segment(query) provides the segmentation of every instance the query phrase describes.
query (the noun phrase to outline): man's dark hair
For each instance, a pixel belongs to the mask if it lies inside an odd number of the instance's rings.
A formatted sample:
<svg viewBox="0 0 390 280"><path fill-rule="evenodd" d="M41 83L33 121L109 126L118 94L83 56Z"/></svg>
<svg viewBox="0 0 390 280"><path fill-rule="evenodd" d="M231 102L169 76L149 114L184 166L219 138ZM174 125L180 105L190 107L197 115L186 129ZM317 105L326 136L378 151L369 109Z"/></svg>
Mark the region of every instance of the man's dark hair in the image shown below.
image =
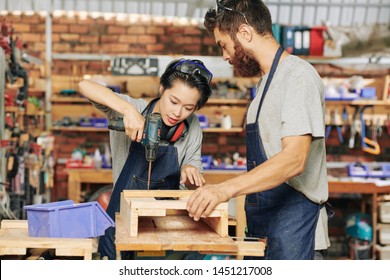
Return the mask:
<svg viewBox="0 0 390 280"><path fill-rule="evenodd" d="M206 14L204 20L204 24L207 30L212 33L216 27L218 28L221 33L228 33L232 39L234 38L241 24L248 22L248 24L254 28L259 35L272 35L272 21L270 12L267 6L263 2L262 0L243 0L239 1L235 0L216 0L223 6L232 9L232 11L219 7L210 9Z"/></svg>

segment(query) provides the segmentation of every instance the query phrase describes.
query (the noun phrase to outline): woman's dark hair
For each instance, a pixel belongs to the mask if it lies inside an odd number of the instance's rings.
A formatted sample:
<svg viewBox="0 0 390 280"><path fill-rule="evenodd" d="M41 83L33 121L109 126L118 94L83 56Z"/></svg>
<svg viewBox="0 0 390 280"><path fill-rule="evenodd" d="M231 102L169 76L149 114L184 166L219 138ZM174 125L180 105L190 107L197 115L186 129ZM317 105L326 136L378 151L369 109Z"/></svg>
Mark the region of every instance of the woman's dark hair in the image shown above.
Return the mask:
<svg viewBox="0 0 390 280"><path fill-rule="evenodd" d="M180 67L178 67L179 64L182 65L187 63L193 66L203 68L209 72L202 62L198 60L182 59L171 61L171 63L167 67L165 71L162 75L160 79L160 84L165 90L173 87L174 82L179 81L191 88L194 88L198 90L200 94L200 98L197 104L197 109L201 108L205 105L208 100L210 96L212 91L207 78L198 71L188 72L183 72Z"/></svg>
<svg viewBox="0 0 390 280"><path fill-rule="evenodd" d="M204 25L211 34L217 26L220 32L229 34L231 38L235 38L237 32L240 25L246 22L255 29L258 34L263 35L269 35L273 36L272 29L272 21L270 12L268 8L262 0L243 0L239 1L233 0L215 0L218 1L220 7L210 9L206 14L204 18Z"/></svg>

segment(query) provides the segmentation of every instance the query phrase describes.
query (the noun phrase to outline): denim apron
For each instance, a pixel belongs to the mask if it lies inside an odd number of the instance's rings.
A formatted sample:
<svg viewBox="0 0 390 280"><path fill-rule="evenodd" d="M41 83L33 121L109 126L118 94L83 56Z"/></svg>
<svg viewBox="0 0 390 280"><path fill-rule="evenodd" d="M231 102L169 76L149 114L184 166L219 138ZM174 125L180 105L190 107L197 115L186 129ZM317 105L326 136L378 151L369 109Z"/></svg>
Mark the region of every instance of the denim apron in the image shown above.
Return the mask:
<svg viewBox="0 0 390 280"><path fill-rule="evenodd" d="M106 211L109 216L115 221L115 213L120 211L120 195L123 190L130 189L147 190L149 162L145 159L145 147L140 143L133 141L130 146L129 153L124 166L115 184L108 207ZM156 160L152 164L150 184L150 190L161 189L165 190L172 189L179 189L180 181L180 169L178 161L178 157L177 148L171 144L164 146L159 146ZM115 235L115 227L110 227L105 231L105 235L100 237L98 250L102 258L106 255L109 259L116 260ZM151 113L155 104L146 108L146 116Z"/></svg>
<svg viewBox="0 0 390 280"><path fill-rule="evenodd" d="M271 260L292 259L314 259L315 231L320 210L320 205L311 201L302 194L286 183L282 184L272 189L265 191L246 195L245 208L247 220L248 237L267 237L267 244L264 257L259 258L251 257L245 259L267 259ZM284 48L280 47L275 56L259 105L255 122L246 125L247 168L249 171L266 161L267 157L262 142L258 121L260 110Z"/></svg>

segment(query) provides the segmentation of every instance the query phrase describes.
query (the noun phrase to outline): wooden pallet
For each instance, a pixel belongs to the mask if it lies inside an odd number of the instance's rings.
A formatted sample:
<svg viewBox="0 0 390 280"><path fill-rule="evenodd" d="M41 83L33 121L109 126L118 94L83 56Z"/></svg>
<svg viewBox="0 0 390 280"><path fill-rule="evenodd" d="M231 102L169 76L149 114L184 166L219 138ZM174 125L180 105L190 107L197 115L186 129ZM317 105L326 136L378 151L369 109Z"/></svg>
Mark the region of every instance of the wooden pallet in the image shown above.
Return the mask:
<svg viewBox="0 0 390 280"><path fill-rule="evenodd" d="M27 255L27 249L38 248L55 249L56 256L79 257L84 257L85 260L91 260L93 249L93 243L92 239L72 238L59 238L37 237L28 237L28 225L27 220L1 220L0 239L0 255Z"/></svg>
<svg viewBox="0 0 390 280"><path fill-rule="evenodd" d="M121 195L120 214L123 222L131 237L136 237L138 234L139 217L161 217L174 214L183 214L188 215L186 208L187 202L193 191L177 190L179 191L171 190L142 191L134 190L124 190ZM215 208L215 210L206 218L202 219L204 223L205 223L216 232L220 237L228 237L228 203L222 203Z"/></svg>

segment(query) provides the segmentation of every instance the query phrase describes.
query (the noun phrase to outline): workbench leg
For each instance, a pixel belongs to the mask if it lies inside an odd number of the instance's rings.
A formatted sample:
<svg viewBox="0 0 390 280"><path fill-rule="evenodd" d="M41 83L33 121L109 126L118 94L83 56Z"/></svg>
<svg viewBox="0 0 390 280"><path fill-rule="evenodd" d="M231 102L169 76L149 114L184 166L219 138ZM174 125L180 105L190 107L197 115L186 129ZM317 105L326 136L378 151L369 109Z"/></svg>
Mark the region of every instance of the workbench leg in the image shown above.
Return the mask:
<svg viewBox="0 0 390 280"><path fill-rule="evenodd" d="M80 203L81 191L81 187L80 176L77 172L77 174L73 173L70 173L68 179L68 199L72 200L76 203Z"/></svg>
<svg viewBox="0 0 390 280"><path fill-rule="evenodd" d="M377 193L374 193L372 196L372 228L373 232L372 251L372 256L375 260L376 258L376 253L377 235L377 231L378 213L378 208Z"/></svg>

